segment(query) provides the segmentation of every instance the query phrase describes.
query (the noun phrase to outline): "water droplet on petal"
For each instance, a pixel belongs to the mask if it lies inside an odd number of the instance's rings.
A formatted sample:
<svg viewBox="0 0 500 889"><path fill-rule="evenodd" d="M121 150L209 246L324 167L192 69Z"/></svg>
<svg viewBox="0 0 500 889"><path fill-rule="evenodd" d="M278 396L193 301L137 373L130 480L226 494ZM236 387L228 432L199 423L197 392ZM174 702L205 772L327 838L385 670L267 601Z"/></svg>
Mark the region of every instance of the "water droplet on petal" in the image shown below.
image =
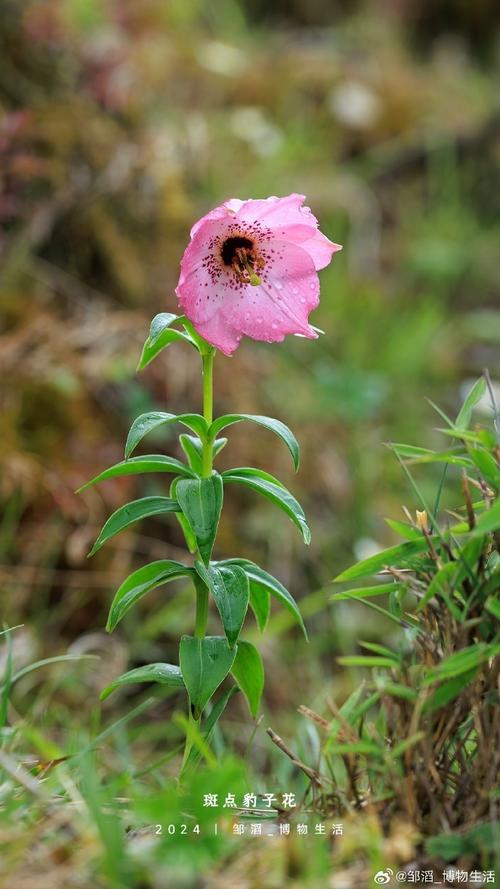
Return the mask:
<svg viewBox="0 0 500 889"><path fill-rule="evenodd" d="M237 342L240 342L242 338L242 336L241 335L237 335L236 338Z"/></svg>
<svg viewBox="0 0 500 889"><path fill-rule="evenodd" d="M292 290L293 294L296 295L300 292L299 291L297 287L293 287Z"/></svg>
<svg viewBox="0 0 500 889"><path fill-rule="evenodd" d="M315 282L311 282L310 287L311 290L316 290L316 286Z"/></svg>
<svg viewBox="0 0 500 889"><path fill-rule="evenodd" d="M257 324L261 324L263 321L262 317L261 316L257 316L256 320Z"/></svg>
<svg viewBox="0 0 500 889"><path fill-rule="evenodd" d="M300 303L302 304L306 304L306 299L303 297L300 298Z"/></svg>
<svg viewBox="0 0 500 889"><path fill-rule="evenodd" d="M250 313L246 312L244 317L247 322L250 318Z"/></svg>
<svg viewBox="0 0 500 889"><path fill-rule="evenodd" d="M283 289L283 286L281 282L277 281L275 284L276 289L281 290Z"/></svg>
<svg viewBox="0 0 500 889"><path fill-rule="evenodd" d="M279 326L275 323L272 323L272 329L276 330L278 327Z"/></svg>

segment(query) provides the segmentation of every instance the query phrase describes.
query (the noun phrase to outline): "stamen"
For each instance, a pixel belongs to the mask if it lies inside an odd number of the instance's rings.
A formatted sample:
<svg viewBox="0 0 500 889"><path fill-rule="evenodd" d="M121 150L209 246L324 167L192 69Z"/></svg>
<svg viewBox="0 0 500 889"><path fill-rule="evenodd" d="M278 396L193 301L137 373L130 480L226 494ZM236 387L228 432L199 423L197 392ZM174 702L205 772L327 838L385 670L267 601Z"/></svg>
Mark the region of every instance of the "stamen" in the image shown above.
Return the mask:
<svg viewBox="0 0 500 889"><path fill-rule="evenodd" d="M225 265L231 267L240 283L256 286L261 285L261 279L257 272L264 268L265 263L261 257L257 255L254 241L244 236L234 236L226 239L222 246L221 257Z"/></svg>

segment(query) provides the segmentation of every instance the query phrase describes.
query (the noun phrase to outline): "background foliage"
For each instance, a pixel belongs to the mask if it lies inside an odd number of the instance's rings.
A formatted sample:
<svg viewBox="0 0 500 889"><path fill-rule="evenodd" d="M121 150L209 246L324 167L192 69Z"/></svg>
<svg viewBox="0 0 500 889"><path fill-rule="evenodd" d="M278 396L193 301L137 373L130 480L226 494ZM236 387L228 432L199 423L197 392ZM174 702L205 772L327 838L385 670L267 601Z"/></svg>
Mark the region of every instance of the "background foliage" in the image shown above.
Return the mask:
<svg viewBox="0 0 500 889"><path fill-rule="evenodd" d="M499 380L498 162L500 131L498 100L498 20L491 0L429 4L376 2L202 3L195 0L97 2L93 0L4 0L0 28L1 261L0 265L2 434L0 492L0 616L5 625L24 625L11 636L15 669L54 655L95 653L99 660L32 671L14 688L9 723L23 732L16 749L29 764L84 750L92 738L150 698L134 688L100 707L97 694L122 671L155 660L175 661L177 640L193 613L190 587L154 593L111 639L103 633L110 597L126 574L147 560L178 557L182 538L173 523L153 519L117 538L88 564L85 557L106 516L125 501L159 490L153 481L118 478L77 498L75 488L121 457L127 430L138 412L154 409L199 410L198 370L182 347L173 347L138 378L135 369L150 318L158 311L174 311L178 264L193 220L225 198L304 192L325 233L345 247L322 277L322 302L312 321L327 332L317 344L291 338L279 348L245 341L232 359L220 359L216 373L217 411L278 415L293 428L302 446L302 470L293 477L286 454L270 435L236 426L220 466L259 464L283 479L304 505L314 537L305 551L291 524L234 487L220 531L218 559L244 553L280 578L300 602L311 640L307 645L286 614L276 612L260 645L266 665L265 720L255 733L239 695L229 702L224 728L229 745L249 760L260 791L300 780L271 744L263 728L269 723L305 757L317 743L296 708L301 703L323 712L328 695L341 703L360 680L335 659L354 654L359 638L389 642L393 629L357 604L330 601L330 580L350 563L396 541L383 519L420 506L385 441L440 447L426 394L455 417L468 382L486 365ZM171 718L178 702L159 697L124 728L113 730L100 753L109 797L142 795L130 780L182 739L182 726ZM36 887L71 885L61 814L44 829L59 838L55 858L38 851ZM135 877L114 872L122 834L95 816L105 852L99 880L132 881ZM102 805L92 764L83 756L81 795L92 814ZM27 839L6 832L12 854L2 866L17 875ZM227 772L199 782L244 783L241 761L228 761ZM418 470L424 493L435 489L440 469ZM207 862L224 856L207 842L200 851ZM453 477L444 504L455 504L459 477ZM82 816L81 834L94 849L95 835Z"/></svg>

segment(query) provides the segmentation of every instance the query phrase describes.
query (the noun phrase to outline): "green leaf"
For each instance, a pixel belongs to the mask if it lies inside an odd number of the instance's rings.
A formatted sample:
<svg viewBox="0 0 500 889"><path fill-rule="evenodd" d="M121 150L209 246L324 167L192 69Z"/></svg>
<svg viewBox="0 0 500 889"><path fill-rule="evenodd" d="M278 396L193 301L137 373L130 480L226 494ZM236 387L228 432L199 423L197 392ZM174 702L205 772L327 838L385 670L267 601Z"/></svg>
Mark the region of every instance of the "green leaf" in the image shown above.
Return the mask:
<svg viewBox="0 0 500 889"><path fill-rule="evenodd" d="M292 431L281 421L266 416L241 414L230 414L217 418L212 424L210 431L210 435L214 437L223 429L231 425L246 420L257 424L274 432L285 444L291 454L296 472L299 468L300 456L300 452L298 443Z"/></svg>
<svg viewBox="0 0 500 889"><path fill-rule="evenodd" d="M500 527L500 498L498 498L489 509L485 511L477 518L476 525L472 533L475 536L481 536L481 535L497 531Z"/></svg>
<svg viewBox="0 0 500 889"><path fill-rule="evenodd" d="M179 422L194 431L197 435L201 437L205 436L208 426L205 419L201 415L195 414L185 414L179 415L157 411L142 414L134 420L127 437L125 448L125 459L128 459L142 439L150 432L163 425Z"/></svg>
<svg viewBox="0 0 500 889"><path fill-rule="evenodd" d="M425 736L425 731L419 731L407 738L406 738L398 743L388 753L390 759L396 759L413 746L421 741Z"/></svg>
<svg viewBox="0 0 500 889"><path fill-rule="evenodd" d="M198 560L195 564L195 569L212 594L219 612L228 642L231 647L237 642L247 610L249 601L249 580L243 568L237 565L223 566L219 567L211 565L207 568Z"/></svg>
<svg viewBox="0 0 500 889"><path fill-rule="evenodd" d="M238 648L237 655L231 669L231 673L236 680L246 699L252 716L255 720L259 708L264 686L264 668L261 656L255 646L249 642L242 640L238 644Z"/></svg>
<svg viewBox="0 0 500 889"><path fill-rule="evenodd" d="M194 534L187 520L182 511L180 511L175 513L176 518L182 529L183 533L189 552L193 555L197 553L197 542ZM170 488L170 496L176 499L176 495L175 494L177 485L181 479L178 477L173 479Z"/></svg>
<svg viewBox="0 0 500 889"><path fill-rule="evenodd" d="M351 743L347 743L331 744L329 747L329 752L334 755L353 754L371 755L378 756L383 756L384 751L373 742L365 741L354 741Z"/></svg>
<svg viewBox="0 0 500 889"><path fill-rule="evenodd" d="M238 565L242 567L248 577L250 584L250 589L255 588L261 588L267 591L276 598L290 611L297 621L307 639L307 634L299 608L293 597L285 587L275 578L250 560L234 558L236 559L228 559L214 563L216 566Z"/></svg>
<svg viewBox="0 0 500 889"><path fill-rule="evenodd" d="M133 605L147 593L157 587L182 577L194 577L194 570L178 562L170 560L158 560L140 568L128 576L116 593L110 608L106 628L110 633Z"/></svg>
<svg viewBox="0 0 500 889"><path fill-rule="evenodd" d="M481 377L474 385L468 394L458 415L455 422L455 427L460 430L466 430L470 423L473 409L481 399L486 391L486 381L484 377Z"/></svg>
<svg viewBox="0 0 500 889"><path fill-rule="evenodd" d="M404 567L409 559L418 554L423 552L428 549L428 544L423 534L421 540L409 541L389 548L382 551L359 562L347 569L335 578L333 582L341 582L348 581L375 574L387 567L393 566Z"/></svg>
<svg viewBox="0 0 500 889"><path fill-rule="evenodd" d="M226 471L221 474L225 483L238 482L260 493L281 508L301 531L304 541L308 545L311 539L311 534L302 507L286 488L282 487L275 480L272 482L253 474L254 470L245 467Z"/></svg>
<svg viewBox="0 0 500 889"><path fill-rule="evenodd" d="M240 689L237 685L233 685L220 697L212 707L208 716L202 721L201 732L203 739L207 744L210 742L213 732L218 721L222 715L229 701L234 694L239 693ZM199 759L201 754L198 748L193 745L191 749L186 763L181 772L181 778Z"/></svg>
<svg viewBox="0 0 500 889"><path fill-rule="evenodd" d="M202 453L202 446L197 436L192 436L184 433L179 436L179 441L183 450L187 457L189 466L196 474L201 476L203 470Z"/></svg>
<svg viewBox="0 0 500 889"><path fill-rule="evenodd" d="M230 648L225 637L208 636L200 638L183 635L180 641L180 666L192 705L199 714L203 710L208 701L230 671L236 655L237 647Z"/></svg>
<svg viewBox="0 0 500 889"><path fill-rule="evenodd" d="M451 586L455 585L458 577L458 571L460 567L456 562L446 562L435 574L418 604L416 611L422 611L433 597L439 595L443 596L447 594ZM451 582L454 577L454 583Z"/></svg>
<svg viewBox="0 0 500 889"><path fill-rule="evenodd" d="M202 443L197 436L192 436L184 433L179 436L179 440L184 452L188 458L189 465L197 475L202 475ZM213 456L215 457L223 448L227 444L228 438L218 438L213 443Z"/></svg>
<svg viewBox="0 0 500 889"><path fill-rule="evenodd" d="M82 654L80 655L58 655L43 659L29 664L19 670L6 681L4 676L4 681L6 685L12 685L20 679L34 671L45 666L63 662L87 660L93 660L98 659L98 655L86 654Z"/></svg>
<svg viewBox="0 0 500 889"><path fill-rule="evenodd" d="M388 680L385 675L380 675L376 678L375 683L377 688L381 693L411 701L416 700L418 696L417 692L412 688L408 686L393 682Z"/></svg>
<svg viewBox="0 0 500 889"><path fill-rule="evenodd" d="M358 598L374 597L389 594L397 590L402 588L403 584L396 582L390 582L392 583L382 584L350 590L333 594L330 598L333 600L344 600Z"/></svg>
<svg viewBox="0 0 500 889"><path fill-rule="evenodd" d="M498 844L496 825L491 822L475 825L470 831L453 834L440 834L427 839L425 845L426 852L433 858L443 859L447 861L455 861L463 856L474 861L481 861L491 857Z"/></svg>
<svg viewBox="0 0 500 889"><path fill-rule="evenodd" d="M442 683L425 702L422 709L423 714L435 711L446 705L453 700L467 687L477 674L477 667L458 675L449 680Z"/></svg>
<svg viewBox="0 0 500 889"><path fill-rule="evenodd" d="M6 652L4 673L2 677L2 683L0 697L0 727L4 727L7 723L10 695L13 679L12 635L9 631L6 641Z"/></svg>
<svg viewBox="0 0 500 889"><path fill-rule="evenodd" d="M172 329L171 325L178 321L182 321L183 316L179 316L169 313L160 313L155 316L151 323L149 335L144 344L141 356L137 368L138 372L143 369L167 346L176 341L183 341L195 346L197 345L188 333L183 332Z"/></svg>
<svg viewBox="0 0 500 889"><path fill-rule="evenodd" d="M392 450L400 457L414 464L427 463L447 463L469 467L471 466L471 460L463 455L463 449L451 450L438 452L424 448L410 446L405 444L391 443Z"/></svg>
<svg viewBox="0 0 500 889"><path fill-rule="evenodd" d="M360 641L359 645L364 648L375 653L393 660L396 664L400 662L400 656L385 646L376 643L364 641Z"/></svg>
<svg viewBox="0 0 500 889"><path fill-rule="evenodd" d="M500 487L500 468L497 464L492 454L482 448L476 447L472 447L469 451L470 458L486 481L497 491Z"/></svg>
<svg viewBox="0 0 500 889"><path fill-rule="evenodd" d="M393 668L395 665L394 659L380 656L345 656L343 657L338 657L337 662L344 666L351 666L374 667L378 666L383 667Z"/></svg>
<svg viewBox="0 0 500 889"><path fill-rule="evenodd" d="M184 684L181 671L178 666L165 663L154 663L133 669L120 676L104 689L100 692L100 700L104 700L117 688L130 684L146 682L156 682L174 688L184 688Z"/></svg>
<svg viewBox="0 0 500 889"><path fill-rule="evenodd" d="M500 621L500 597L492 595L488 597L485 603L485 609Z"/></svg>
<svg viewBox="0 0 500 889"><path fill-rule="evenodd" d="M136 457L126 460L120 462L107 469L88 482L81 486L75 493L78 493L99 482L116 477L127 476L144 473L159 472L177 473L183 476L190 477L194 477L193 471L185 464L174 458L159 454L160 455L152 455Z"/></svg>
<svg viewBox="0 0 500 889"><path fill-rule="evenodd" d="M349 591L345 591L342 595L342 598L352 599L366 606L387 618L400 626L402 622L401 618L402 614L402 609L396 598L399 589L397 588L389 593L389 605L390 611L377 605L373 602L361 596L359 590L357 591L358 595L351 597ZM409 622L409 618L405 618L406 622ZM395 608L394 605L395 601L397 603Z"/></svg>
<svg viewBox="0 0 500 889"><path fill-rule="evenodd" d="M223 484L221 476L214 472L210 478L182 479L177 483L175 490L176 496L184 514L196 538L200 554L205 564L209 561L216 535L223 503Z"/></svg>
<svg viewBox="0 0 500 889"><path fill-rule="evenodd" d="M177 501L163 496L150 496L128 503L114 512L106 522L88 555L92 556L99 550L106 541L139 520L150 516L180 511L180 507Z"/></svg>
<svg viewBox="0 0 500 889"><path fill-rule="evenodd" d="M430 670L425 677L424 684L428 685L440 680L447 679L469 671L477 667L482 663L500 652L500 645L488 645L484 643L476 643L453 654L440 663L438 666Z"/></svg>
<svg viewBox="0 0 500 889"><path fill-rule="evenodd" d="M253 478L261 479L270 483L286 491L287 490L284 484L280 480L270 473L259 468L251 467L246 467L243 469L245 476ZM234 470L228 470L229 473L238 473L242 470L236 469Z"/></svg>
<svg viewBox="0 0 500 889"><path fill-rule="evenodd" d="M271 599L269 590L264 586L251 582L250 585L250 593L249 604L255 616L260 632L265 632L270 615L271 605Z"/></svg>
<svg viewBox="0 0 500 889"><path fill-rule="evenodd" d="M388 526L397 534L408 540L421 540L422 534L421 530L407 523L387 518L384 520Z"/></svg>

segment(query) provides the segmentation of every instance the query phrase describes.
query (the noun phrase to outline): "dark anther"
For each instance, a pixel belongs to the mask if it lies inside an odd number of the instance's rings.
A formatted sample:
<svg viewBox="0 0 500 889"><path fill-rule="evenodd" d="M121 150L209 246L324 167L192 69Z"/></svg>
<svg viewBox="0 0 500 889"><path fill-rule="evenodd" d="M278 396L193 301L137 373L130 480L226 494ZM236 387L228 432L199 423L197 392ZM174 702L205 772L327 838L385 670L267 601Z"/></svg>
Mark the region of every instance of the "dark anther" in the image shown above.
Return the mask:
<svg viewBox="0 0 500 889"><path fill-rule="evenodd" d="M230 266L232 265L237 255L237 251L242 248L249 251L252 251L254 246L253 242L248 238L241 236L228 237L223 244L221 251L222 259L225 265Z"/></svg>

